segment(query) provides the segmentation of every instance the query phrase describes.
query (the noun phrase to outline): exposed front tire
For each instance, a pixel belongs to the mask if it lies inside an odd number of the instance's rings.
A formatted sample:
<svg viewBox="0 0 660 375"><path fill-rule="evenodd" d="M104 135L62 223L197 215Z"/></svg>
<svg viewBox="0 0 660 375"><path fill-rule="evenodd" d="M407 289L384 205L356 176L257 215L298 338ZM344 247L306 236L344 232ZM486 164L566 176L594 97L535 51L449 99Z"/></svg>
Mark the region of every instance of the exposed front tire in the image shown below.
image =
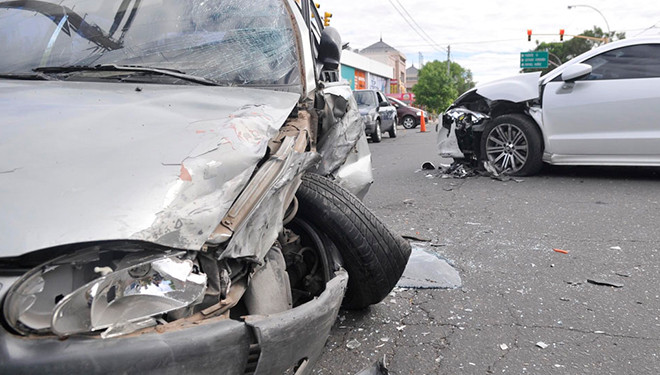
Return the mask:
<svg viewBox="0 0 660 375"><path fill-rule="evenodd" d="M388 132L390 138L396 138L397 136L397 122L395 118L395 121L392 126L390 130Z"/></svg>
<svg viewBox="0 0 660 375"><path fill-rule="evenodd" d="M390 231L357 197L328 178L314 174L305 174L302 179L302 183L297 193L299 204L298 216L316 226L326 234L338 249L343 260L343 267L348 271L349 277L348 285L343 304L345 308L360 309L379 302L385 298L397 283L406 266L411 251L410 244L400 236Z"/></svg>
<svg viewBox="0 0 660 375"><path fill-rule="evenodd" d="M521 114L510 114L496 117L484 130L481 141L481 153L484 160L490 162L498 172L510 175L521 176L533 175L542 168L542 144L540 131L533 121L528 116Z"/></svg>
<svg viewBox="0 0 660 375"><path fill-rule="evenodd" d="M408 115L404 117L402 123L403 127L407 129L412 129L416 127L416 123L414 117L409 115Z"/></svg>
<svg viewBox="0 0 660 375"><path fill-rule="evenodd" d="M378 118L376 121L376 125L370 137L374 143L378 143L381 142L382 138L381 122Z"/></svg>

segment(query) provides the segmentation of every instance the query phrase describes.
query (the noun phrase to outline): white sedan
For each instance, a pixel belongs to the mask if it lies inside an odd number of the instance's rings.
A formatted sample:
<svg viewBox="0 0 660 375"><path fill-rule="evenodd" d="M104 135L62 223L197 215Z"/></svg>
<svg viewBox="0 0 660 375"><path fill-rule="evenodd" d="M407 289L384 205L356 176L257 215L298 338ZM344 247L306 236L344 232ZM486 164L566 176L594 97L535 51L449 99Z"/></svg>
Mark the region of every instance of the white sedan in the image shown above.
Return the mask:
<svg viewBox="0 0 660 375"><path fill-rule="evenodd" d="M660 37L639 39L627 39L600 46L573 59L541 77L540 72L523 74L476 87L460 96L442 116L438 136L440 155L476 165L481 162L488 162L499 172L514 175L530 175L538 172L544 162L557 165L587 165L660 166Z"/></svg>

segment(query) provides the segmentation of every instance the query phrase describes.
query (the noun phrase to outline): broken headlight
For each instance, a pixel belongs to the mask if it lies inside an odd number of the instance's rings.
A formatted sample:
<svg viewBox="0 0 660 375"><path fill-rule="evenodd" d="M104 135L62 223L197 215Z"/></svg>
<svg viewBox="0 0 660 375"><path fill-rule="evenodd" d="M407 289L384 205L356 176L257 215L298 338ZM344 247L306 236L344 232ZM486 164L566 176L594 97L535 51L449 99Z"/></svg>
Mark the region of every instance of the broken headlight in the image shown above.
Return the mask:
<svg viewBox="0 0 660 375"><path fill-rule="evenodd" d="M109 337L124 334L156 324L155 316L193 305L201 301L206 289L206 275L199 272L192 259L186 259L186 252L181 251L121 250L95 248L57 258L27 272L8 291L3 308L6 322L19 333L23 334L51 332L60 336L104 330L100 336Z"/></svg>

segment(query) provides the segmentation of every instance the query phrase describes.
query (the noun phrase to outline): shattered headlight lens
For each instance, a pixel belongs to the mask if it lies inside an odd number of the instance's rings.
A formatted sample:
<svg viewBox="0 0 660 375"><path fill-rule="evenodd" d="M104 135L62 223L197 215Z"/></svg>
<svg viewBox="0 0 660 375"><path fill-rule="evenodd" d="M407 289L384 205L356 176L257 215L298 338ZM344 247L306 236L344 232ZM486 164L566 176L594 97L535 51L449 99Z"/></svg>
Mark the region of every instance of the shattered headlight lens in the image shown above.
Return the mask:
<svg viewBox="0 0 660 375"><path fill-rule="evenodd" d="M185 259L186 252L135 251L100 249L96 247L73 254L63 256L28 271L8 290L3 309L6 322L18 332L23 334L51 332L60 336L104 330L100 336L110 337L127 333L156 324L154 316L196 304L202 300L206 287L206 275L198 272L191 259Z"/></svg>

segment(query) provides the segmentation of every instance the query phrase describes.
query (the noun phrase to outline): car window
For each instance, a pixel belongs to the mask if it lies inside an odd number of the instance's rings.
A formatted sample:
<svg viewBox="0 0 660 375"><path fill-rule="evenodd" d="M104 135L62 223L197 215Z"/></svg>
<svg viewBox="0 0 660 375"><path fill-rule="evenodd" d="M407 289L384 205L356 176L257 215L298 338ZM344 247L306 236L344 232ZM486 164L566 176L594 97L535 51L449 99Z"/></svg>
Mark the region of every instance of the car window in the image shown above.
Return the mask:
<svg viewBox="0 0 660 375"><path fill-rule="evenodd" d="M378 92L375 94L377 94L378 100L379 103L386 102L388 101L384 98L384 97L382 93Z"/></svg>
<svg viewBox="0 0 660 375"><path fill-rule="evenodd" d="M354 96L358 105L361 106L376 106L377 104L375 100L376 98L373 92L369 91L355 91Z"/></svg>
<svg viewBox="0 0 660 375"><path fill-rule="evenodd" d="M660 77L660 44L644 44L614 49L588 59L584 63L592 66L592 74L586 79L591 80L631 79L642 78Z"/></svg>

